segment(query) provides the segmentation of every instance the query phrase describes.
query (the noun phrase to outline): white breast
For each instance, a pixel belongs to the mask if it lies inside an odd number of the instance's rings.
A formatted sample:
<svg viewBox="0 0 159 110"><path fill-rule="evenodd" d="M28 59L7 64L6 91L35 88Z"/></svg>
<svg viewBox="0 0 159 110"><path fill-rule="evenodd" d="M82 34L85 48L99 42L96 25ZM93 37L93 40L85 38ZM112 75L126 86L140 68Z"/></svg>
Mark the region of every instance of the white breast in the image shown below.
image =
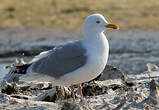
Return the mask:
<svg viewBox="0 0 159 110"><path fill-rule="evenodd" d="M104 69L108 59L109 46L108 41L103 33L102 35L98 36L98 38L93 40L92 38L92 44L88 43L86 44L88 57L88 63L87 65L92 69L87 70L89 71L88 74L89 72L88 76L90 80L93 79L99 75L103 70Z"/></svg>
<svg viewBox="0 0 159 110"><path fill-rule="evenodd" d="M104 34L101 34L100 36L93 38L93 36L91 40L84 39L83 42L82 41L84 47L86 48L87 52L87 63L81 68L77 69L77 70L65 75L59 79L61 80L55 81L59 83L58 85L62 85L67 86L75 84L84 83L82 82L87 82L97 77L104 69L106 65L108 59L109 45L107 40Z"/></svg>

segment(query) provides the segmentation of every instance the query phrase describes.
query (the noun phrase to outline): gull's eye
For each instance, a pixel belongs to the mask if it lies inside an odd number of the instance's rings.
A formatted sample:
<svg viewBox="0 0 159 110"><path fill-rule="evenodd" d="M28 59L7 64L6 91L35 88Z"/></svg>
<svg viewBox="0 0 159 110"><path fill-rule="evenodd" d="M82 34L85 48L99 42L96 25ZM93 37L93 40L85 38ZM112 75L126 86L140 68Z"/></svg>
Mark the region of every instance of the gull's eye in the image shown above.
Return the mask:
<svg viewBox="0 0 159 110"><path fill-rule="evenodd" d="M100 22L101 21L97 21L95 22L99 24Z"/></svg>

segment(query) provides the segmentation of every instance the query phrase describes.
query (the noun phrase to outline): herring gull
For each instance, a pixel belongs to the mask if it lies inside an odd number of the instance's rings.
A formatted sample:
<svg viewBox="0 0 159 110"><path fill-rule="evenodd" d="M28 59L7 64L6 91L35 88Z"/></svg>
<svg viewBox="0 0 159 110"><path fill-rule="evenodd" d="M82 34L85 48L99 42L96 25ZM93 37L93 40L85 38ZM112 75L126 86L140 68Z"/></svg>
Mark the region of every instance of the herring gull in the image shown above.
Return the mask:
<svg viewBox="0 0 159 110"><path fill-rule="evenodd" d="M53 86L67 86L78 85L79 87L80 95L82 98L82 90L81 83L87 82L95 78L99 75L101 74L105 67L108 59L109 53L109 44L107 39L103 32L107 29L106 28L118 29L118 25L108 23L105 19L103 15L99 14L92 14L87 17L83 24L83 34L84 38L81 40L74 41L64 45L59 46L51 50L40 53L40 55L36 56L33 60L24 66L19 66L19 69L24 69L25 75L21 76L19 80L28 81L38 81L51 82ZM75 98L73 88L72 89L73 99Z"/></svg>

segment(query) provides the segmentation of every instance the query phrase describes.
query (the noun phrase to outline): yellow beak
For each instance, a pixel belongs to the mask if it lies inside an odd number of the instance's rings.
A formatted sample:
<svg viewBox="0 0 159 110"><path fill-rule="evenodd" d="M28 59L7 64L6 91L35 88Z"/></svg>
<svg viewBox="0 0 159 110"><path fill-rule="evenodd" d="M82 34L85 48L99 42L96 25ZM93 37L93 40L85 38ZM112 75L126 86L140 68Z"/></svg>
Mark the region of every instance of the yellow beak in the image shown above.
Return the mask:
<svg viewBox="0 0 159 110"><path fill-rule="evenodd" d="M119 29L118 25L114 24L109 24L105 26L106 28Z"/></svg>

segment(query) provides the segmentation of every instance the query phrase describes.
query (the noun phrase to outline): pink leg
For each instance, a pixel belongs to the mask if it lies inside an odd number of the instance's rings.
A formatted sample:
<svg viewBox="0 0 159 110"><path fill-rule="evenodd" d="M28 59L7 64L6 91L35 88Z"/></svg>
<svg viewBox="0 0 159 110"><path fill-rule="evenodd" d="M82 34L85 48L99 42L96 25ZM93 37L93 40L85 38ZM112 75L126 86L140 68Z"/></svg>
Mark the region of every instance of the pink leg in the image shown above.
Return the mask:
<svg viewBox="0 0 159 110"><path fill-rule="evenodd" d="M75 97L74 90L74 86L73 85L71 86L72 94L73 101L75 101Z"/></svg>
<svg viewBox="0 0 159 110"><path fill-rule="evenodd" d="M82 91L82 87L80 83L78 86L81 98L83 97Z"/></svg>

